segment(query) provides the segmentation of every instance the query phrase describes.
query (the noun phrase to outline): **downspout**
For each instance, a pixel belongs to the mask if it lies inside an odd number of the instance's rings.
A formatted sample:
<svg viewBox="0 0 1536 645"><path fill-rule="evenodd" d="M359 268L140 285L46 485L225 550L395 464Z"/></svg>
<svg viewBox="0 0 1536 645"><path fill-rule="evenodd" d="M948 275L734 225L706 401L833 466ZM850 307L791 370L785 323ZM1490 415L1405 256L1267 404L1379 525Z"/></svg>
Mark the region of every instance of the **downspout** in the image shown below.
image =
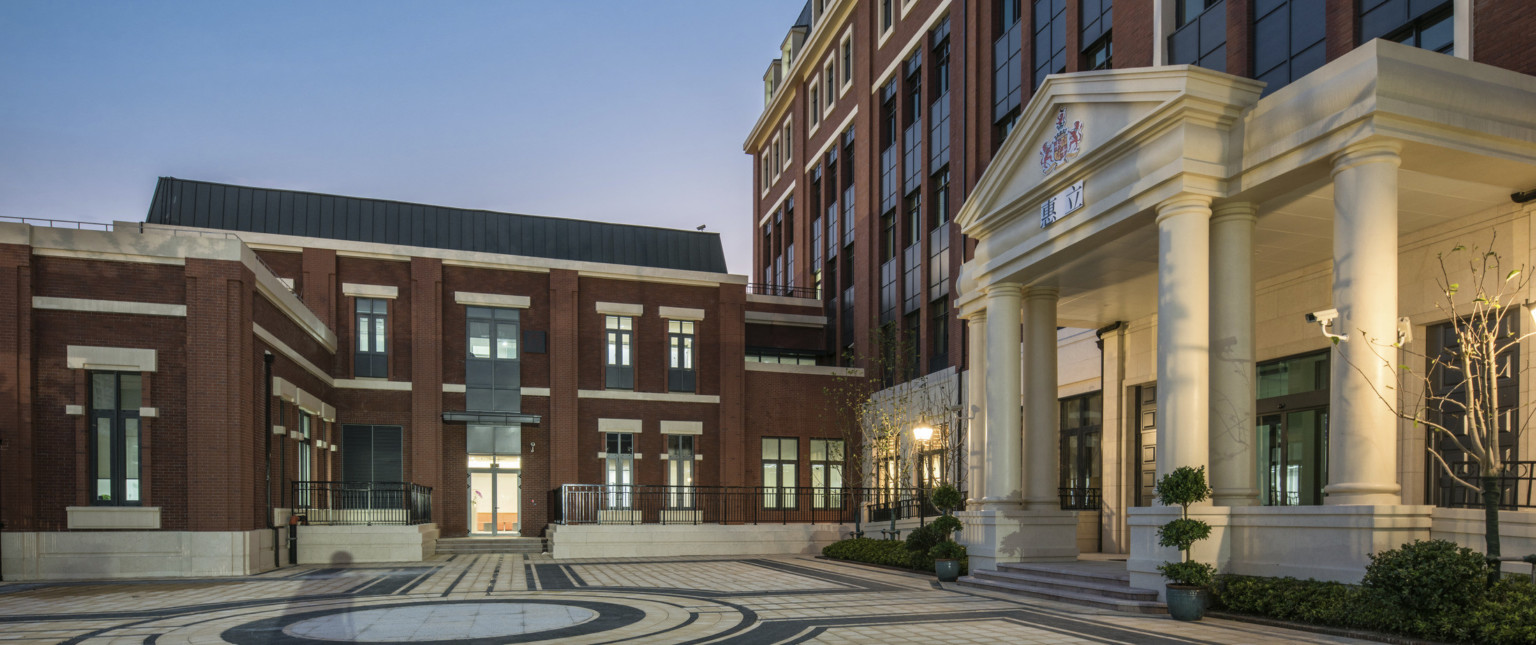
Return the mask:
<svg viewBox="0 0 1536 645"><path fill-rule="evenodd" d="M272 367L275 356L269 351L265 351L263 359L264 363L264 378L265 398L264 402L265 420L265 454L266 522L273 535L274 568L281 568L279 530L273 520L271 451L272 447L273 425L271 402L272 394Z"/></svg>

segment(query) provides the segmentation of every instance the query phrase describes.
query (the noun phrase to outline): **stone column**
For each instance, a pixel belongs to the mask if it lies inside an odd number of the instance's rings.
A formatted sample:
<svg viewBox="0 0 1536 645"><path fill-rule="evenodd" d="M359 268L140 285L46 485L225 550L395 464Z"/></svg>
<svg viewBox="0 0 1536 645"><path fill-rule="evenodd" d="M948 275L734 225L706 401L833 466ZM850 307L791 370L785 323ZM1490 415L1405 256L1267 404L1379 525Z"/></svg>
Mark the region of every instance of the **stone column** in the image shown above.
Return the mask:
<svg viewBox="0 0 1536 645"><path fill-rule="evenodd" d="M1331 329L1349 338L1333 347L1331 370L1333 382L1330 395L1329 484L1324 488L1326 505L1366 504L1389 505L1401 503L1397 478L1397 418L1380 397L1392 398L1396 385L1396 322L1398 314L1398 174L1400 145L1392 142L1367 142L1349 146L1333 158L1334 201L1333 302L1339 314Z"/></svg>
<svg viewBox="0 0 1536 645"><path fill-rule="evenodd" d="M968 496L968 507L973 506L984 497L986 470L985 465L986 453L986 372L988 363L986 349L986 311L982 310L972 314L967 318L968 340L968 418L966 428L967 474L966 484Z"/></svg>
<svg viewBox="0 0 1536 645"><path fill-rule="evenodd" d="M986 367L986 441L987 453L985 495L982 499L983 507L993 510L1018 509L1021 500L1022 446L1020 400L1021 376L1020 327L1022 286L1014 283L997 283L986 288L986 345L990 355Z"/></svg>
<svg viewBox="0 0 1536 645"><path fill-rule="evenodd" d="M1159 241L1157 357L1157 474L1159 478L1180 466L1200 467L1207 465L1209 454L1209 305L1210 197L1184 193L1157 206Z"/></svg>
<svg viewBox="0 0 1536 645"><path fill-rule="evenodd" d="M1210 483L1214 491L1213 502L1220 506L1250 506L1258 504L1255 408L1255 365L1254 288L1252 262L1256 209L1252 203L1227 204L1216 207L1211 220L1211 269L1210 442Z"/></svg>
<svg viewBox="0 0 1536 645"><path fill-rule="evenodd" d="M1025 469L1024 503L1028 510L1060 510L1058 473L1059 465L1059 407L1058 403L1057 304L1059 290L1054 287L1030 287L1025 293L1023 302L1025 317L1023 340L1024 375L1023 414Z"/></svg>

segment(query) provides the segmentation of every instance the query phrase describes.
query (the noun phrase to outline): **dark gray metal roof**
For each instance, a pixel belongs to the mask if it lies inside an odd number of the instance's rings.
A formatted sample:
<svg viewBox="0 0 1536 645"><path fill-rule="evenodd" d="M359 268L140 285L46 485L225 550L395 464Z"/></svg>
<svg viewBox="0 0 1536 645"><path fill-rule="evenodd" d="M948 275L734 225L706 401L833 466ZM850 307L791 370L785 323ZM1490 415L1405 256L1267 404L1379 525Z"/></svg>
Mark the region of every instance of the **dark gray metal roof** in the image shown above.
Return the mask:
<svg viewBox="0 0 1536 645"><path fill-rule="evenodd" d="M712 233L455 208L382 200L243 186L160 177L146 219L148 223L492 253L659 268L725 273L727 269L719 236Z"/></svg>

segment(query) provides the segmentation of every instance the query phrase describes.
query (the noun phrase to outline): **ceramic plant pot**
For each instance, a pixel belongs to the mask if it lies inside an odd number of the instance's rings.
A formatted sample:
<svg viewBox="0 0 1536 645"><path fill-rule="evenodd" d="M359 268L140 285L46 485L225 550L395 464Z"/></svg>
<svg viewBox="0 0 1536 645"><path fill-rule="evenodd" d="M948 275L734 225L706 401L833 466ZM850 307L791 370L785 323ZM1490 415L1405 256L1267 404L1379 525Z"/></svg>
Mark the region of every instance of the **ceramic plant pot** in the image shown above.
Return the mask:
<svg viewBox="0 0 1536 645"><path fill-rule="evenodd" d="M1203 616L1207 607L1206 592L1203 587L1169 584L1166 588L1166 602L1169 614L1173 619L1183 621L1199 621Z"/></svg>
<svg viewBox="0 0 1536 645"><path fill-rule="evenodd" d="M953 582L957 580L959 576L960 565L959 560L953 559L939 559L935 561L935 568L938 579L942 582Z"/></svg>

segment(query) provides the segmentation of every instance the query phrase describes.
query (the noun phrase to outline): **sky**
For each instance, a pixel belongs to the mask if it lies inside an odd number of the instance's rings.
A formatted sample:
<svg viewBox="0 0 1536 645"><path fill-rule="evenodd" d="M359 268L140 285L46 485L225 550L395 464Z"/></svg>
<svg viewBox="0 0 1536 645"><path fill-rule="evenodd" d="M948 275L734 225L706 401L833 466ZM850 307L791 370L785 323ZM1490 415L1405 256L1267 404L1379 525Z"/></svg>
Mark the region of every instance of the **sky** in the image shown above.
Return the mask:
<svg viewBox="0 0 1536 645"><path fill-rule="evenodd" d="M6 0L0 3L0 215L86 221L142 221L159 176L503 211L720 232L731 272L749 272L752 240L751 162L741 146L762 109L762 74L803 5L795 0L615 0L400 2L93 2Z"/></svg>

